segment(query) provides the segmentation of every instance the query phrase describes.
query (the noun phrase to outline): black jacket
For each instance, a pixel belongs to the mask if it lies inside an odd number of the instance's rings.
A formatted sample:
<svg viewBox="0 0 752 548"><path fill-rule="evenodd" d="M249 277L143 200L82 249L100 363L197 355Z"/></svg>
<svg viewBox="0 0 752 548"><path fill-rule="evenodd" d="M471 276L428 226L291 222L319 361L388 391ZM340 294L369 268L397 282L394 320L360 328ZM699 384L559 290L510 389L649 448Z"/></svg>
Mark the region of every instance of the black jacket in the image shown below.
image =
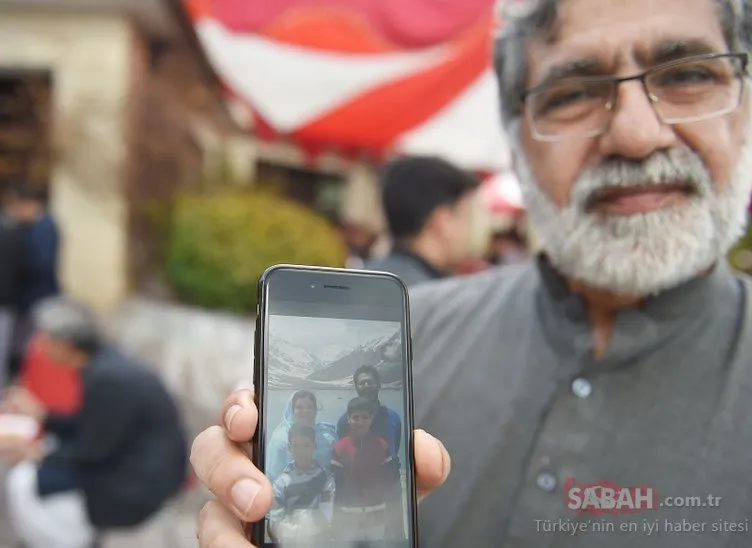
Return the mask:
<svg viewBox="0 0 752 548"><path fill-rule="evenodd" d="M41 468L49 467L55 469L68 468L73 469L85 496L90 523L97 528L102 529L136 526L149 518L170 498L178 493L186 478L188 463L187 441L176 405L158 378L151 372L112 349L106 349L97 353L83 371L83 406L75 421L67 417L49 416L45 425L47 430L61 434L63 441L58 449L43 461Z"/></svg>
<svg viewBox="0 0 752 548"><path fill-rule="evenodd" d="M0 215L0 307L5 308L17 306L22 284L25 260L25 243L23 229L13 224L6 218Z"/></svg>

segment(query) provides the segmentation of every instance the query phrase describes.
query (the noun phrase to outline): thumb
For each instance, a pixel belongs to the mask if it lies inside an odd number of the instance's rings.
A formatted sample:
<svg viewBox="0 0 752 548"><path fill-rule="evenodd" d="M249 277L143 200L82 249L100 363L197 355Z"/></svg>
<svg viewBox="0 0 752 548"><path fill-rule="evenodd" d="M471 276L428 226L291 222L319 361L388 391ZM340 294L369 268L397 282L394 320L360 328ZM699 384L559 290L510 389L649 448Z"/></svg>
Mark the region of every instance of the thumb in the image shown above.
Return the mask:
<svg viewBox="0 0 752 548"><path fill-rule="evenodd" d="M414 431L414 443L418 500L421 500L444 483L450 472L451 466L451 460L449 454L443 444L436 438L421 429Z"/></svg>

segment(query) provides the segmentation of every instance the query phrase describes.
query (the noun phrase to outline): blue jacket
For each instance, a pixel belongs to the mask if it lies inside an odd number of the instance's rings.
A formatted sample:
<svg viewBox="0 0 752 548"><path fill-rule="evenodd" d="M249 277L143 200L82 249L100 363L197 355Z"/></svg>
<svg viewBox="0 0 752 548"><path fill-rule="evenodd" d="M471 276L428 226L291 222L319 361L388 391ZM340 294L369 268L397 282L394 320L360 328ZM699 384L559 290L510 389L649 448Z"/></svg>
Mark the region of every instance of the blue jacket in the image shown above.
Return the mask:
<svg viewBox="0 0 752 548"><path fill-rule="evenodd" d="M294 424L292 401L292 396L286 407L282 421L276 426L269 439L265 459L265 474L271 481L275 480L284 469L293 460L290 452L288 436L290 427ZM330 468L332 447L337 440L335 425L325 422L316 422L314 426L316 433L316 447L315 458L328 472Z"/></svg>
<svg viewBox="0 0 752 548"><path fill-rule="evenodd" d="M24 269L24 279L20 293L18 306L21 311L27 311L40 301L44 299L58 294L60 290L57 274L57 266L60 241L58 229L53 219L48 214L44 216L26 228L26 252Z"/></svg>

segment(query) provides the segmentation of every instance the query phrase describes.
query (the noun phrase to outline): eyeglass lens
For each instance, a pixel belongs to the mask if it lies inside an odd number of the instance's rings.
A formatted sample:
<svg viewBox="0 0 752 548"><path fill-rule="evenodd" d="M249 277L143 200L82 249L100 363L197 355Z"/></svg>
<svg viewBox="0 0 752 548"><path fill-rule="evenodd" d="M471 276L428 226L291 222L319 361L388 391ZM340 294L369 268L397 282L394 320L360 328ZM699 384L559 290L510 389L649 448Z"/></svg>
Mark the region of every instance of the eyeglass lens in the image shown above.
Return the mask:
<svg viewBox="0 0 752 548"><path fill-rule="evenodd" d="M643 78L645 90L660 119L667 124L686 123L723 114L737 108L741 101L743 63L739 57L719 57L715 58L698 59L651 70ZM551 85L529 96L527 108L535 131L542 135L560 135L583 134L605 130L610 122L617 100L617 82L612 79L572 78ZM639 80L623 83L640 84Z"/></svg>

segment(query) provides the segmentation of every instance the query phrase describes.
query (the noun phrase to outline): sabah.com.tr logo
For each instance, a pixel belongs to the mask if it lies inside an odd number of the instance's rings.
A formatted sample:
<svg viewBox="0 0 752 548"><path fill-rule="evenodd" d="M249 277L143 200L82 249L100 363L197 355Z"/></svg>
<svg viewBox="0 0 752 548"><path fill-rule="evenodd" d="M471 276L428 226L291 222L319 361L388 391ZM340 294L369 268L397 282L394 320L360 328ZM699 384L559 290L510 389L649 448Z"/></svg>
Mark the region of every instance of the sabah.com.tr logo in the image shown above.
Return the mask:
<svg viewBox="0 0 752 548"><path fill-rule="evenodd" d="M683 496L659 497L653 488L648 486L621 486L612 482L597 482L585 484L579 483L573 478L567 478L564 490L567 508L579 514L587 513L592 515L615 514L630 514L662 508L714 508L720 505L722 497L712 495L696 496Z"/></svg>

